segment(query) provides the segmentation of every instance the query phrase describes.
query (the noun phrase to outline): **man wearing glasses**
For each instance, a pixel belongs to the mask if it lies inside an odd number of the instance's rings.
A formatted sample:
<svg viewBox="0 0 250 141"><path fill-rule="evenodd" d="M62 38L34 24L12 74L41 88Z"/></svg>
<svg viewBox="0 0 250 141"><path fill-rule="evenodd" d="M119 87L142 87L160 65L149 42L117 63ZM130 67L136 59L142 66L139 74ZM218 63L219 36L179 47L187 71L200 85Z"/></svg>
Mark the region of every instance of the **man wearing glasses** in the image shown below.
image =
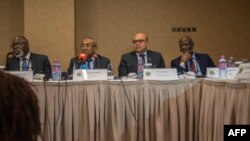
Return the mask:
<svg viewBox="0 0 250 141"><path fill-rule="evenodd" d="M132 41L134 47L134 51L127 53L122 55L118 70L119 72L119 76L128 76L129 73L136 73L138 76L143 70L143 66L146 66L143 64L150 64L150 67L155 68L165 68L165 64L161 54L157 52L149 50L147 50L148 38L146 34L142 33L137 33Z"/></svg>
<svg viewBox="0 0 250 141"><path fill-rule="evenodd" d="M73 70L76 69L103 69L107 68L108 64L110 64L110 60L107 58L98 54L96 54L96 52L98 48L96 39L95 39L91 37L87 37L85 38L84 38L80 46L81 52L82 53L78 56L73 58L71 58L69 66L67 71L69 78L72 78ZM83 54L84 56L85 57L81 58Z"/></svg>
<svg viewBox="0 0 250 141"><path fill-rule="evenodd" d="M171 67L173 68L177 68L178 75L179 74L183 74L190 71L194 73L194 75L199 76L205 76L207 67L216 67L214 63L208 54L204 54L194 53L193 51L194 43L191 37L187 36L184 36L180 38L179 43L181 55L175 59L171 61Z"/></svg>
<svg viewBox="0 0 250 141"><path fill-rule="evenodd" d="M5 70L8 71L25 71L32 70L34 74L34 75L39 74L44 74L46 77L51 78L51 65L47 56L30 52L29 47L29 43L26 37L22 36L15 36L12 42L11 47L13 51L13 54L14 56L7 59L6 62Z"/></svg>

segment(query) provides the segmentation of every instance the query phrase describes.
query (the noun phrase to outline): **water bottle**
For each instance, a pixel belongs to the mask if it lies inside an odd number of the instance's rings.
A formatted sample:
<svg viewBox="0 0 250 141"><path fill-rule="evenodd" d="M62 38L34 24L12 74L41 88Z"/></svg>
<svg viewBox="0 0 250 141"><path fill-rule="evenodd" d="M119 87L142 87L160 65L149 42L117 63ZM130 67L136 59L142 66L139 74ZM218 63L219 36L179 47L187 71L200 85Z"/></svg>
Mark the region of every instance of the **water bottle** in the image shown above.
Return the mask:
<svg viewBox="0 0 250 141"><path fill-rule="evenodd" d="M228 67L235 67L235 62L233 57L230 57L228 61Z"/></svg>
<svg viewBox="0 0 250 141"><path fill-rule="evenodd" d="M219 60L219 74L220 78L225 79L227 78L227 60L226 60L224 55L223 54Z"/></svg>
<svg viewBox="0 0 250 141"><path fill-rule="evenodd" d="M52 80L55 81L60 81L61 79L61 65L59 61L57 60L55 60L52 65Z"/></svg>

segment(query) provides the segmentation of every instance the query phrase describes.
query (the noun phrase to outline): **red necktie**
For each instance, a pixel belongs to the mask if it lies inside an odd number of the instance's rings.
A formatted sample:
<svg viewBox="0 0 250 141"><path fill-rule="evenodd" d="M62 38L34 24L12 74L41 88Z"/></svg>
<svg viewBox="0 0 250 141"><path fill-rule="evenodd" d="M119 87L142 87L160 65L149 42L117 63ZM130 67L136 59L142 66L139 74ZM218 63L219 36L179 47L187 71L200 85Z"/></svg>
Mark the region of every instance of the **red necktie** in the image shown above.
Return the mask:
<svg viewBox="0 0 250 141"><path fill-rule="evenodd" d="M190 71L194 72L196 75L196 70L195 65L192 59L190 62Z"/></svg>

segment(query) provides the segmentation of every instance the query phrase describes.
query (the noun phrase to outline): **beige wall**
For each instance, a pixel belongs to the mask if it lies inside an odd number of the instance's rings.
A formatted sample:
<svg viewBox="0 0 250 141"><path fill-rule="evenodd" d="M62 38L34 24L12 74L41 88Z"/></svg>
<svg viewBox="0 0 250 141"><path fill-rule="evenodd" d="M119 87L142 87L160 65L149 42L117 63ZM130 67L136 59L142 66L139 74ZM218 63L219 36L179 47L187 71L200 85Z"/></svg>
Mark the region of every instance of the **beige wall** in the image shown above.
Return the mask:
<svg viewBox="0 0 250 141"><path fill-rule="evenodd" d="M120 59L121 54L125 53L133 49L131 41L136 32L144 32L148 34L149 38L149 49L161 52L163 55L167 66L170 67L170 60L179 55L178 39L185 34L191 35L195 42L195 51L210 54L216 64L220 54L224 54L228 57L233 55L237 60L243 58L250 58L250 54L248 44L250 40L250 11L249 6L250 2L247 0L223 0L219 1L215 0L204 1L196 0L190 0L185 2L184 0L159 0L155 1L151 0L115 0L74 0L25 0L24 7L24 35L29 38L31 50L35 52L48 55L51 62L55 59L61 60L63 65L63 70L67 69L70 58L79 53L79 46L83 37L90 36L97 38L99 46L99 53L110 58L117 69ZM20 28L16 28L19 24L10 20L22 6L9 9L14 6L7 0L1 1L1 19L0 27L7 27L0 30L1 37L0 44L5 49L1 53L1 64L3 64L6 51L13 33L19 33ZM193 26L197 27L197 32L189 33L182 33L172 32L170 28L179 26ZM11 0L16 2L18 0Z"/></svg>
<svg viewBox="0 0 250 141"><path fill-rule="evenodd" d="M48 55L51 63L55 60L60 60L62 63L62 67L64 72L68 66L70 57L74 56L75 29L74 6L74 0L25 0L24 5L24 20L25 24L24 28L25 36L29 39L31 52L34 52Z"/></svg>
<svg viewBox="0 0 250 141"><path fill-rule="evenodd" d="M210 54L216 64L220 55L224 54L228 57L233 55L236 59L245 58L250 58L250 52L248 48L248 43L250 40L250 11L249 7L250 2L246 0L235 1L231 0L224 0L220 1L216 0L203 1L197 0L190 0L185 2L184 0L159 0L155 1L151 0L115 0L105 0L105 3L101 0L86 0L82 1L76 1L76 44L80 44L81 39L85 36L93 36L97 38L99 45L99 53L111 58L117 69L121 54L122 54L133 49L131 41L136 32L144 32L148 34L149 38L149 49L155 50L160 52L164 55L165 62L168 67L170 66L170 60L179 55L179 50L178 41L180 37L185 34L191 35L195 42L195 51ZM171 27L186 26L197 27L197 32L189 33L180 33L172 32ZM79 50L78 45L76 50Z"/></svg>
<svg viewBox="0 0 250 141"><path fill-rule="evenodd" d="M6 54L10 51L11 51L10 46L10 42L11 42L14 35L23 35L24 31L23 32L24 22L23 1L21 0L1 0L0 3L0 47L1 48L0 55L0 65L5 65L6 58Z"/></svg>

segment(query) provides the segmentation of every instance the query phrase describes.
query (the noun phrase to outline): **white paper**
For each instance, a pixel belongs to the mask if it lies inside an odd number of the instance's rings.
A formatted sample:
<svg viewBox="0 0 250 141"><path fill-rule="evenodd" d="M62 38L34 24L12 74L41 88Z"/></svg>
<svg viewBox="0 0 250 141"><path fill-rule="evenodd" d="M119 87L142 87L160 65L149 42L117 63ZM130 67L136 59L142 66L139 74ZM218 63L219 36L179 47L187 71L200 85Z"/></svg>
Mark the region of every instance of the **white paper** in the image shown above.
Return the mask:
<svg viewBox="0 0 250 141"><path fill-rule="evenodd" d="M4 72L9 73L23 78L27 81L32 82L33 80L33 71L6 71Z"/></svg>
<svg viewBox="0 0 250 141"><path fill-rule="evenodd" d="M236 75L237 80L238 79L249 80L250 78L250 63L245 63L247 64L240 64L238 71Z"/></svg>
<svg viewBox="0 0 250 141"><path fill-rule="evenodd" d="M230 79L236 79L236 75L238 71L238 67L229 67L231 68L227 68L227 78Z"/></svg>

